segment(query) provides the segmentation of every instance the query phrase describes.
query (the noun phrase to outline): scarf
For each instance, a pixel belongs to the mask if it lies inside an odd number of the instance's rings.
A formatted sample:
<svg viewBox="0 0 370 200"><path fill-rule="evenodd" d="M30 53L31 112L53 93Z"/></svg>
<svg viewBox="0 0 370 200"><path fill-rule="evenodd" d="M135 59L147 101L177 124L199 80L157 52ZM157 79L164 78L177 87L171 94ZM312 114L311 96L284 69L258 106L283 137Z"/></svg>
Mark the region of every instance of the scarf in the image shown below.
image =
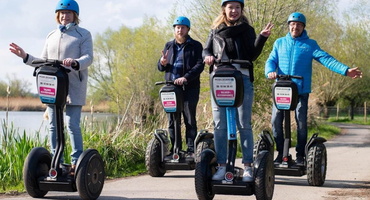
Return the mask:
<svg viewBox="0 0 370 200"><path fill-rule="evenodd" d="M232 59L238 58L241 59L245 59L250 60L252 56L247 54L251 54L250 49L250 45L252 44L253 46L254 41L251 43L250 38L251 40L250 33L250 26L246 23L240 23L240 24L233 26L226 26L225 24L221 24L217 30L216 29L216 34L220 35L225 40L226 46L225 45L226 54ZM241 45L238 49L235 45L236 43ZM239 51L239 55L238 57L238 53Z"/></svg>
<svg viewBox="0 0 370 200"><path fill-rule="evenodd" d="M60 31L64 33L65 32L71 27L77 25L74 23L70 23L66 25L59 24L59 25L58 27Z"/></svg>

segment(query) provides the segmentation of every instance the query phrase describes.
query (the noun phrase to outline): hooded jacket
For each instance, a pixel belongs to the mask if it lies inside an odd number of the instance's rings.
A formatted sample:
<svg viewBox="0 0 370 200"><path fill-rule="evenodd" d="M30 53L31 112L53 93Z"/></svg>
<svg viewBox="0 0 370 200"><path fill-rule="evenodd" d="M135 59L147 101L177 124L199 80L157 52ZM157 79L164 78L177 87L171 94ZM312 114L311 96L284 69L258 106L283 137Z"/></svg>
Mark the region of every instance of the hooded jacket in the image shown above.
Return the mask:
<svg viewBox="0 0 370 200"><path fill-rule="evenodd" d="M184 88L200 88L200 75L204 69L204 65L202 57L202 52L203 48L200 42L193 40L189 35L188 38L184 45L183 56L184 60L183 67L183 72L182 77L187 78L187 83ZM169 61L166 66L161 65L160 60L158 61L157 66L159 71L165 71L165 80L170 81L171 73L171 68L173 67L175 60L174 56L175 40L173 40L166 43L163 52L166 52L168 49L168 57Z"/></svg>
<svg viewBox="0 0 370 200"><path fill-rule="evenodd" d="M62 60L66 58L71 58L76 60L79 64L79 69L73 69L68 73L69 81L69 87L67 99L67 105L85 105L86 101L87 86L88 72L88 66L92 65L93 59L93 45L91 33L85 29L76 25L69 28L64 32L61 32L60 29L56 29L48 34L41 56L42 59L51 59ZM38 67L38 65L33 65L32 61L38 58L28 54L28 58L25 63L28 65L35 67Z"/></svg>
<svg viewBox="0 0 370 200"><path fill-rule="evenodd" d="M345 76L349 67L343 64L338 61L333 57L319 47L319 46L315 40L309 38L307 34L306 30L304 30L301 36L294 39L289 32L285 37L277 39L274 44L272 52L270 54L265 66L265 76L267 77L270 72L277 72L277 74L290 75L302 76L304 79L292 79L298 85L298 94L311 93L312 71L312 63L313 59L317 61L332 71Z"/></svg>

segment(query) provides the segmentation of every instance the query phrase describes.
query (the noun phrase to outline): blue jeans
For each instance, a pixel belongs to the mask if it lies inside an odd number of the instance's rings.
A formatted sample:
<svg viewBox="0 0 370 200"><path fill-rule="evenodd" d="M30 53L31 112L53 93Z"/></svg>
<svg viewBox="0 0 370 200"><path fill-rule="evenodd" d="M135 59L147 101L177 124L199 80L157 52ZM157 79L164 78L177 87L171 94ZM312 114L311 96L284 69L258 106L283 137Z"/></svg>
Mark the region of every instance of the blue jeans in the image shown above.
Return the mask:
<svg viewBox="0 0 370 200"><path fill-rule="evenodd" d="M254 90L253 83L250 82L249 76L243 75L244 91L243 104L237 108L237 115L236 120L237 126L240 136L243 157L242 159L242 163L253 163L253 147L254 145L252 128L251 123L252 111L252 107L254 94ZM223 164L227 163L228 147L227 127L226 114L226 108L217 106L216 102L214 100L213 96L211 96L211 100L213 113L214 127L214 134L215 148L217 156L217 161L219 164Z"/></svg>
<svg viewBox="0 0 370 200"><path fill-rule="evenodd" d="M67 123L67 130L69 134L72 147L71 157L72 159L71 164L75 165L80 155L82 154L83 150L83 144L81 131L80 126L80 120L81 116L82 106L70 105L66 105L66 116L65 120ZM55 154L57 129L56 124L56 113L54 109L54 106L48 105L47 110L48 110L49 120L49 130L51 134L50 138L51 150L52 155L54 155ZM63 162L63 160L60 161Z"/></svg>
<svg viewBox="0 0 370 200"><path fill-rule="evenodd" d="M187 148L187 152L194 152L194 143L196 136L197 132L196 111L197 105L199 100L200 88L188 88L183 93L184 105L182 114L184 119L185 129L185 133ZM176 133L177 142L180 151L182 149L181 125L181 114L179 115L180 119L178 119L177 124L179 128L179 132L175 133L174 129L175 125L173 114L168 114L169 125L168 128L172 145L170 151L173 152L174 145L175 139L175 135Z"/></svg>
<svg viewBox="0 0 370 200"><path fill-rule="evenodd" d="M298 102L297 106L295 110L295 118L297 126L297 139L296 152L296 156L305 157L305 147L307 140L307 131L308 133L307 124L307 119L308 103L309 95L307 92L306 94L302 94L298 96ZM277 109L275 105L273 105L272 114L272 119L271 119L273 135L276 143L276 149L279 154L283 154L284 142L283 126L284 116L284 111Z"/></svg>

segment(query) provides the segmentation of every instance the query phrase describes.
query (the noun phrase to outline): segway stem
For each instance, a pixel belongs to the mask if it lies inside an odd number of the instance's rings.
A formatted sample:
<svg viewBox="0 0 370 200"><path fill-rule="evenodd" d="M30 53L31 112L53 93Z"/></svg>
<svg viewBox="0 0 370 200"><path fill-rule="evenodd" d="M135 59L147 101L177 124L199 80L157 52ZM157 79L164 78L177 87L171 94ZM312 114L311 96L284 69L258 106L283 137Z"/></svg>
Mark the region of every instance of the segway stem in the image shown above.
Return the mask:
<svg viewBox="0 0 370 200"><path fill-rule="evenodd" d="M290 110L285 110L284 113L284 122L285 138L284 142L283 157L288 157L289 155L289 149L291 146L291 128L290 124L291 120L290 114Z"/></svg>
<svg viewBox="0 0 370 200"><path fill-rule="evenodd" d="M236 115L236 108L234 107L226 107L227 128L228 134L228 138L229 152L227 170L228 171L233 173L234 172L236 156L237 146L237 140L236 133L237 135L236 128L236 119L235 121Z"/></svg>
<svg viewBox="0 0 370 200"><path fill-rule="evenodd" d="M55 154L52 159L51 168L57 169L57 171L60 167L59 166L61 157L63 156L63 152L65 147L64 126L63 119L63 107L65 106L61 106L53 105L55 106L55 110L56 112L54 113L56 121L56 129L57 127L56 134L56 139L57 143L56 145Z"/></svg>

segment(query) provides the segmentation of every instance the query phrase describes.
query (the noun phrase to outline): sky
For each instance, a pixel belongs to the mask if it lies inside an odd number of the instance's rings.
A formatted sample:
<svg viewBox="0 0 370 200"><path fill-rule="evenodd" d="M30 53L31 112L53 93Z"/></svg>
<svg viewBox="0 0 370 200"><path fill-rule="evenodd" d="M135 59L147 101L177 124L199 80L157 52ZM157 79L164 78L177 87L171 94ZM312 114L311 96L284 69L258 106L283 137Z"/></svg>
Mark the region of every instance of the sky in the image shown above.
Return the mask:
<svg viewBox="0 0 370 200"><path fill-rule="evenodd" d="M22 63L22 59L16 56L9 51L9 44L13 42L22 47L26 52L36 56L40 56L46 37L49 32L57 27L55 19L55 8L58 0L0 0L1 4L0 11L2 15L0 18L0 60L2 61L0 67L1 71L0 76L0 81L8 81L8 77L14 76L18 79L27 81L31 86L31 92L36 93L37 91L34 77L32 76L33 68ZM122 25L134 28L140 26L145 16L152 17L165 21L168 16L174 0L77 0L80 8L80 17L81 21L80 26L87 29L92 33L93 39L95 35L103 33L109 28L117 31ZM339 0L339 8L345 8L352 0Z"/></svg>

